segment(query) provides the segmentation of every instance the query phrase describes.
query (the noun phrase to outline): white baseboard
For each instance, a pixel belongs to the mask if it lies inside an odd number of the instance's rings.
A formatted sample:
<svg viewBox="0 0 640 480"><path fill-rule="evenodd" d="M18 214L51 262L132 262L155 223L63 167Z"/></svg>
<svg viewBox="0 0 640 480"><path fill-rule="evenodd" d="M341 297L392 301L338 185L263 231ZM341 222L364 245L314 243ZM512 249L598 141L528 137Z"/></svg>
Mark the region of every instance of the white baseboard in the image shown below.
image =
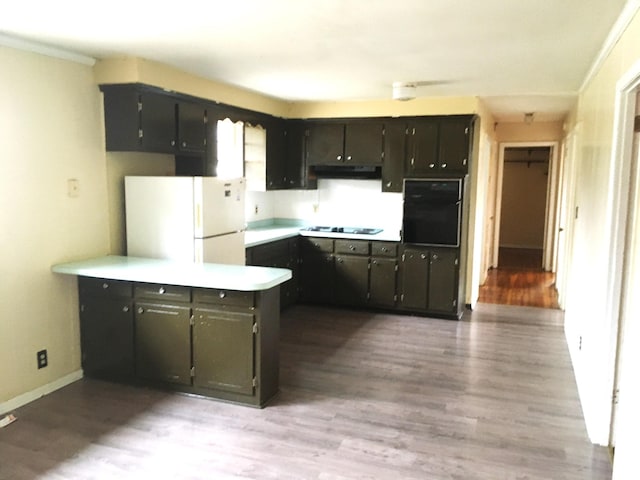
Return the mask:
<svg viewBox="0 0 640 480"><path fill-rule="evenodd" d="M82 378L83 374L83 370L77 370L57 380L36 389L13 398L0 404L0 415L10 412L44 396L49 394L74 382Z"/></svg>

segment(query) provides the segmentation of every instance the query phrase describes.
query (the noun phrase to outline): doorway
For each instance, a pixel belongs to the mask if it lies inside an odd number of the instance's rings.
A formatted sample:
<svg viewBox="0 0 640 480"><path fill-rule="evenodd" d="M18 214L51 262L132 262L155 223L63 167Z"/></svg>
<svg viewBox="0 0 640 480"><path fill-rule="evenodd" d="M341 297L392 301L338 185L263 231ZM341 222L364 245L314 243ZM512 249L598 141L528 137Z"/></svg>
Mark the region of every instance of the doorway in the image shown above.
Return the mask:
<svg viewBox="0 0 640 480"><path fill-rule="evenodd" d="M556 221L557 176L555 172L557 142L537 142L533 143L501 143L497 177L493 247L491 267L480 290L479 302L554 308L558 308L558 298L556 288L553 256L555 251Z"/></svg>

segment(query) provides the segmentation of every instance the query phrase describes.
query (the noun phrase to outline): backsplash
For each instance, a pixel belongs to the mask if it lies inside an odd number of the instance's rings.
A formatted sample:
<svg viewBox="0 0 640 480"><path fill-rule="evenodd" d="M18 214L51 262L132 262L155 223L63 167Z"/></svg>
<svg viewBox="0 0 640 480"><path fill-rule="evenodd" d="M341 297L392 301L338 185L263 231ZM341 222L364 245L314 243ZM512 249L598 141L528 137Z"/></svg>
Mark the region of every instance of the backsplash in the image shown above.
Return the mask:
<svg viewBox="0 0 640 480"><path fill-rule="evenodd" d="M382 228L386 230L400 230L402 219L402 194L381 192L380 180L319 179L317 190L288 190L265 192L246 192L246 222L252 222L274 218L297 219L311 225L332 225Z"/></svg>

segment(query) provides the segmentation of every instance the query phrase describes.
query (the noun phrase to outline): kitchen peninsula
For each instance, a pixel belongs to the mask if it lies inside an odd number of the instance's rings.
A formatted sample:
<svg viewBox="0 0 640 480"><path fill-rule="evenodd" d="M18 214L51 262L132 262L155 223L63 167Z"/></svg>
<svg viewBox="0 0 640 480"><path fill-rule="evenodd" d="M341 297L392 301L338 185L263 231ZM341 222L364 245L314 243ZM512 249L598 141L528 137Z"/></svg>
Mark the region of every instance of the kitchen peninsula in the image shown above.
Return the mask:
<svg viewBox="0 0 640 480"><path fill-rule="evenodd" d="M279 360L278 348L279 330L279 285L291 278L291 270L250 266L187 263L165 260L118 256L105 256L92 259L52 266L52 272L78 276L83 370L89 376L171 389L258 407L262 406L278 392Z"/></svg>

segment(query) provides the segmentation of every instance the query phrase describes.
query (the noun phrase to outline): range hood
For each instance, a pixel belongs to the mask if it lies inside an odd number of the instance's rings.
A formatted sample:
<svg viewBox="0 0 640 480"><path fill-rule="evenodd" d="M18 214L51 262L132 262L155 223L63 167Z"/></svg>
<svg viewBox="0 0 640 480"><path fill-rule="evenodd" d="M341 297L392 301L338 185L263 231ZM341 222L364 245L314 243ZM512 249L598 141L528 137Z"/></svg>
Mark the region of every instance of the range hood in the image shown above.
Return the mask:
<svg viewBox="0 0 640 480"><path fill-rule="evenodd" d="M332 178L355 179L381 179L381 166L365 165L316 165L311 167L310 167L318 178Z"/></svg>

